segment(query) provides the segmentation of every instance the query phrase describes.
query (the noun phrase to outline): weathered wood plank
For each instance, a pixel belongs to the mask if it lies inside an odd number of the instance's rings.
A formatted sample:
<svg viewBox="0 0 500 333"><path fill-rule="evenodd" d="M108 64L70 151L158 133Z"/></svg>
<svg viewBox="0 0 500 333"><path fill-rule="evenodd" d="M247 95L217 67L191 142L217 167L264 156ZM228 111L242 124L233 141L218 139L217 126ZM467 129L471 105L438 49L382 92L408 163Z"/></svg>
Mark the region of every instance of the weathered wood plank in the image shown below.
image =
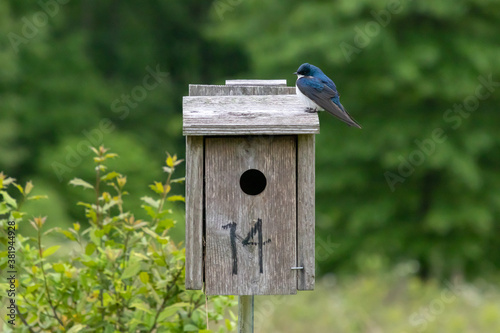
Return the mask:
<svg viewBox="0 0 500 333"><path fill-rule="evenodd" d="M317 113L305 113L305 108L296 95L274 95L260 96L209 96L197 97L191 96L183 98L183 135L238 135L267 134L271 135L302 134L312 134L319 133L319 119Z"/></svg>
<svg viewBox="0 0 500 333"><path fill-rule="evenodd" d="M224 96L247 95L279 95L296 94L296 87L276 86L257 86L245 85L241 86L235 85L199 85L189 84L189 96Z"/></svg>
<svg viewBox="0 0 500 333"><path fill-rule="evenodd" d="M297 232L298 237L297 252L297 266L305 268L301 270L297 270L297 286L298 290L313 290L315 283L315 139L314 135L298 135L297 148Z"/></svg>
<svg viewBox="0 0 500 333"><path fill-rule="evenodd" d="M205 138L205 168L206 250L205 285L207 294L257 295L276 294L295 294L297 289L297 272L291 269L296 262L296 138L292 136L283 136L269 137L250 136L230 138L226 137ZM254 195L244 193L240 185L240 176L249 169L259 169L266 177L266 187L262 193Z"/></svg>
<svg viewBox="0 0 500 333"><path fill-rule="evenodd" d="M186 139L186 230L185 235L186 239L185 246L186 261L185 276L185 283L186 289L197 290L202 289L203 279L203 245L202 241L203 231L203 198L204 188L203 184L204 174L204 152L203 137L199 136L188 136Z"/></svg>
<svg viewBox="0 0 500 333"><path fill-rule="evenodd" d="M228 85L245 86L243 85L251 86L286 86L287 84L287 80L285 79L263 80L261 79L235 79L231 80L226 80L224 84Z"/></svg>

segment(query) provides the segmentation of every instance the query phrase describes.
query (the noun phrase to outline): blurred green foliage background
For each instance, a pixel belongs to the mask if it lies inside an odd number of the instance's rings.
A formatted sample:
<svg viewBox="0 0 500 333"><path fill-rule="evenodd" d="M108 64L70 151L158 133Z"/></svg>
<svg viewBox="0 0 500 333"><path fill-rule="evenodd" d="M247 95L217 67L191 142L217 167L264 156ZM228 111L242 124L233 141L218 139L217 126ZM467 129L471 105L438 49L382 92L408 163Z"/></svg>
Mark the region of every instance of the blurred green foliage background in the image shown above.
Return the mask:
<svg viewBox="0 0 500 333"><path fill-rule="evenodd" d="M172 1L168 0L134 1L3 0L0 7L0 169L23 182L32 178L39 193L50 194L50 203L26 208L34 214L49 214L63 226L79 218L78 195L67 184L73 177L86 178L89 145L104 144L120 155L119 169L132 177L130 202L139 202L149 180L158 178L165 150L183 155L181 100L190 83L223 84L225 79L244 78L275 79L286 78L291 86L296 79L292 74L302 62L316 64L336 82L345 108L364 126L362 130L351 129L327 114L320 114L321 134L317 136L316 159L318 274L362 275L371 264L385 271L408 262L414 263L416 276L441 280L459 276L471 281L479 277L497 277L500 263L500 139L498 106L500 101L500 1L490 0L408 0L268 1L260 0Z"/></svg>

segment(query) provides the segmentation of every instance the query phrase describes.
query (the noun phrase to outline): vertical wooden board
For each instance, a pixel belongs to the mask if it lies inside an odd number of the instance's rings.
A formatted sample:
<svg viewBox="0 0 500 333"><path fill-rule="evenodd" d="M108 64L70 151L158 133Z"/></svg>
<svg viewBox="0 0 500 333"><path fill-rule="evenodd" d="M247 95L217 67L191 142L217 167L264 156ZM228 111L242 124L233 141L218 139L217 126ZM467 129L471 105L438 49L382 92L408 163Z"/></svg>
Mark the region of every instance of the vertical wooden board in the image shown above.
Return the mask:
<svg viewBox="0 0 500 333"><path fill-rule="evenodd" d="M313 290L315 282L315 139L314 135L298 135L297 148L297 233L297 266L305 268L297 271L297 290Z"/></svg>
<svg viewBox="0 0 500 333"><path fill-rule="evenodd" d="M203 137L199 136L188 136L186 139L186 222L185 245L186 260L185 277L185 283L186 289L197 290L202 289L203 279L203 246L202 242L203 230L203 175L204 169L203 157L204 152L203 141Z"/></svg>
<svg viewBox="0 0 500 333"><path fill-rule="evenodd" d="M290 268L296 263L296 136L249 136L247 137L233 137L205 138L205 176L206 238L205 283L206 293L210 295L221 294L246 295L295 294L297 286L296 272ZM250 169L257 169L265 175L267 184L264 191L257 195L247 195L240 187L241 174Z"/></svg>

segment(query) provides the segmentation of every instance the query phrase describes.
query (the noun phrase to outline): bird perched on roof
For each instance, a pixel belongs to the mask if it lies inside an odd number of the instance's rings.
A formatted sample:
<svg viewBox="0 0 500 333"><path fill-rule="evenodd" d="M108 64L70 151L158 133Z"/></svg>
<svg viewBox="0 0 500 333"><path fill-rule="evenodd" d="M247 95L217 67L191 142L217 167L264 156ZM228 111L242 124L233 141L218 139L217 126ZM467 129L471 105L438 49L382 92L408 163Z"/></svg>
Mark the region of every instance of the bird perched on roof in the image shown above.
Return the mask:
<svg viewBox="0 0 500 333"><path fill-rule="evenodd" d="M334 116L351 126L361 128L361 127L348 113L340 102L339 97L340 96L333 81L321 71L321 69L313 65L307 63L303 63L294 74L298 76L296 83L296 93L302 100L306 106L306 112L313 112L325 110Z"/></svg>

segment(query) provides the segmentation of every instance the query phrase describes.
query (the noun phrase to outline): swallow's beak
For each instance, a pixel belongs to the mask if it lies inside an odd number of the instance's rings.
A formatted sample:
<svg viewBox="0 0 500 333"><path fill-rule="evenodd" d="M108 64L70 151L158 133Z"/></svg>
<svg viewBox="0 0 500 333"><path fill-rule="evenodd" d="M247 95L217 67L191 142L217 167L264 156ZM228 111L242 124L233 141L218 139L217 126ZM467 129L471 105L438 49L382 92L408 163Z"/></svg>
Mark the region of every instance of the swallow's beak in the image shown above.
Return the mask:
<svg viewBox="0 0 500 333"><path fill-rule="evenodd" d="M297 75L297 72L292 73L295 75Z"/></svg>

